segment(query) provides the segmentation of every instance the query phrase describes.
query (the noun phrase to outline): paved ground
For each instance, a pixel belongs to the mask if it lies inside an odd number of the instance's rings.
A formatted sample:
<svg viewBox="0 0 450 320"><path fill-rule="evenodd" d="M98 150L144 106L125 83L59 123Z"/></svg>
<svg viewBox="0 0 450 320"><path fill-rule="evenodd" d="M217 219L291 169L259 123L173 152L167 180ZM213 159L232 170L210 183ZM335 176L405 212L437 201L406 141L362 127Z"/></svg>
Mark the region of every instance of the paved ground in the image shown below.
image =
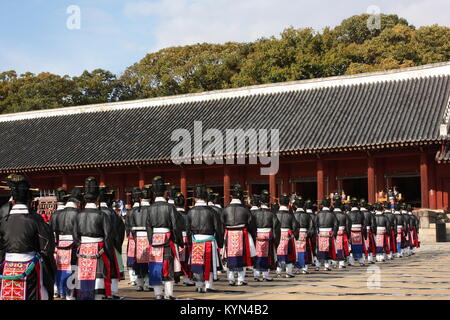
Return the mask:
<svg viewBox="0 0 450 320"><path fill-rule="evenodd" d="M249 286L237 287L228 286L225 274L220 275L221 279L215 283L215 287L223 292L218 293L198 294L193 287L185 287L181 285L175 285L175 295L181 299L236 299L240 300L257 299L347 299L446 299L450 299L450 242L422 246L415 255L369 266L361 267L348 267L344 269L334 269L328 272L321 271L317 272L313 271L307 275L298 275L293 279L277 278L272 282L254 282L251 273L247 272ZM120 282L120 294L127 299L153 299L153 292L136 292L134 287L127 286L128 280Z"/></svg>

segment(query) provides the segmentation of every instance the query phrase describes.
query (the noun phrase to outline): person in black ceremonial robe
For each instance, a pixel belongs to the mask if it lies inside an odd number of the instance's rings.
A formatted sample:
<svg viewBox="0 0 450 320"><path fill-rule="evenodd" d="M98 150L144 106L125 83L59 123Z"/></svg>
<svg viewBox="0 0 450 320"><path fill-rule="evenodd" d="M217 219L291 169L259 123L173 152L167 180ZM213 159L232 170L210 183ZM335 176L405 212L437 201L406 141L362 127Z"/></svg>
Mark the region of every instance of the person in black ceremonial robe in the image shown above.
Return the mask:
<svg viewBox="0 0 450 320"><path fill-rule="evenodd" d="M23 175L10 175L7 180L12 196L12 205L6 216L2 218L0 225L0 258L2 262L1 269L1 282L0 299L5 300L53 300L54 281L56 272L56 267L54 259L54 239L52 231L39 215L29 209L32 196L28 180Z"/></svg>
<svg viewBox="0 0 450 320"><path fill-rule="evenodd" d="M56 278L58 297L69 300L75 300L75 294L73 278L77 267L77 257L76 253L78 244L73 241L73 233L76 221L77 214L79 213L82 199L82 192L80 188L73 188L64 209L60 211L57 215L52 216L51 224L56 237L56 244L57 242L56 252L57 274Z"/></svg>
<svg viewBox="0 0 450 320"><path fill-rule="evenodd" d="M92 177L88 177L85 181L84 188L84 199L86 203L85 208L77 214L73 235L74 241L79 244L77 266L78 264L76 300L100 300L107 297L111 297L111 283L110 272L111 268L110 263L113 250L112 234L110 220L107 215L98 208L96 203L99 195L99 187L96 178Z"/></svg>
<svg viewBox="0 0 450 320"><path fill-rule="evenodd" d="M237 272L237 286L246 285L245 276L246 267L252 266L252 257L256 256L256 251L252 236L252 216L249 210L243 204L243 188L238 184L233 186L231 203L223 209L222 216L222 222L225 228L224 243L224 247L222 251L222 255L227 261L228 274L227 274L229 285L235 286L235 272Z"/></svg>
<svg viewBox="0 0 450 320"><path fill-rule="evenodd" d="M315 231L314 222L312 217L309 213L305 211L305 201L299 196L295 196L293 205L295 209L294 216L298 222L299 232L299 237L296 243L297 261L295 267L301 269L301 273L306 274L308 273L308 266L313 263L313 249L311 239L315 235Z"/></svg>
<svg viewBox="0 0 450 320"><path fill-rule="evenodd" d="M288 194L284 193L280 197L279 202L280 204L279 209L276 215L280 223L281 231L280 243L277 248L277 268L276 272L278 277L280 277L283 270L286 270L285 278L290 278L294 277L293 270L296 259L295 240L298 240L299 224L290 208L289 209L290 198Z"/></svg>
<svg viewBox="0 0 450 320"><path fill-rule="evenodd" d="M317 255L319 262L316 268L317 270L323 264L326 271L330 271L331 269L330 265L332 260L336 260L335 238L336 238L339 227L339 222L336 216L330 209L331 201L328 197L322 200L322 209L317 215L318 238L317 249Z"/></svg>
<svg viewBox="0 0 450 320"><path fill-rule="evenodd" d="M112 246L110 252L110 263L111 285L111 292L112 296L106 298L111 298L116 300L121 298L119 294L118 284L121 278L121 273L119 265L119 259L122 259L121 255L118 255L117 247L121 247L123 242L124 236L124 225L122 220L115 212L112 208L113 193L107 186L101 186L99 193L99 200L100 204L99 207L102 212L107 216L109 220L111 233L110 237Z"/></svg>
<svg viewBox="0 0 450 320"><path fill-rule="evenodd" d="M132 229L134 221L134 215L140 211L140 203L142 192L139 187L133 187L131 191L131 195L133 204L131 209L127 211L125 218L125 223L126 235L128 240L127 245L127 259L126 265L129 273L130 283L133 286L137 285L137 276L135 272L134 268L136 261L136 244L132 234Z"/></svg>
<svg viewBox="0 0 450 320"><path fill-rule="evenodd" d="M212 207L207 205L208 194L205 185L197 185L195 188L195 206L188 211L186 222L186 230L188 237L192 237L191 269L198 293L214 292L216 291L213 287L213 281L217 279L217 269L219 265L218 248L223 246L223 237L220 217Z"/></svg>
<svg viewBox="0 0 450 320"><path fill-rule="evenodd" d="M151 289L149 285L148 269L150 260L150 249L151 251L146 228L146 224L150 211L150 207L153 197L153 193L150 185L144 185L140 193L141 199L139 211L136 207L132 212L132 225L131 232L136 245L135 256L136 260L133 266L133 269L136 276L137 291L141 291L145 290L150 291Z"/></svg>
<svg viewBox="0 0 450 320"><path fill-rule="evenodd" d="M181 272L181 265L178 259L177 245L181 247L183 246L182 230L183 222L180 220L181 216L177 211L174 205L168 203L166 199L166 186L162 177L158 176L152 180L152 188L155 195L154 203L150 206L146 226L148 238L152 248L150 256L149 272L150 284L154 289L155 299L177 299L173 294L174 278L176 272Z"/></svg>
<svg viewBox="0 0 450 320"><path fill-rule="evenodd" d="M272 212L268 207L270 200L270 195L267 190L263 190L258 198L260 207L256 210L251 211L252 215L252 220L255 226L254 235L256 251L256 255L254 265L254 281L260 281L260 275L262 274L263 281L273 281L273 278L269 277L269 271L275 269L275 253L280 241L280 223L275 213Z"/></svg>

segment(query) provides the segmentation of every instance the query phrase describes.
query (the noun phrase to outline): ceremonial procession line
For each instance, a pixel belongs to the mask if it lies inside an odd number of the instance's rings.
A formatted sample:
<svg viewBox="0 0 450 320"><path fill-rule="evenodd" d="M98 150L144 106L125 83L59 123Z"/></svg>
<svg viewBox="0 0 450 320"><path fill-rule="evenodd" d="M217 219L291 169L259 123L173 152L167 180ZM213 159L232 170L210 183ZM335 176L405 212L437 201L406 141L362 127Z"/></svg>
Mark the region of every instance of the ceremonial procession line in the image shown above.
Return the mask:
<svg viewBox="0 0 450 320"><path fill-rule="evenodd" d="M275 278L273 282L252 282L252 272L247 271L248 286L232 288L228 286L226 275L222 274L219 281L215 282L215 288L221 291L217 293L200 294L193 291L191 287L185 287L181 285L175 285L174 291L179 299L193 300L212 299L250 300L255 299L283 300L328 299L338 299L352 300L365 299L384 300L415 299L438 300L442 299L450 300L450 275L449 271L450 259L450 242L448 243L423 244L417 250L415 255L372 265L348 267L344 269L333 269L329 272L315 271L311 267L311 273L306 275L298 275L294 278ZM153 299L153 292L136 292L134 287L128 286L128 279L120 282L119 289L125 300L136 300ZM374 272L375 268L379 268L379 286L376 286Z"/></svg>

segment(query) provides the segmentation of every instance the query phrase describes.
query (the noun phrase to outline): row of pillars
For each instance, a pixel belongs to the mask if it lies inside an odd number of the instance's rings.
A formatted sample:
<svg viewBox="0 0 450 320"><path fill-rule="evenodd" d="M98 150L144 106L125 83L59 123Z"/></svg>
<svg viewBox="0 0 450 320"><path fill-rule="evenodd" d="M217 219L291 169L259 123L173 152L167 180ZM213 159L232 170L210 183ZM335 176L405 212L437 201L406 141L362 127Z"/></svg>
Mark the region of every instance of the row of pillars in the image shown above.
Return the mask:
<svg viewBox="0 0 450 320"><path fill-rule="evenodd" d="M436 181L433 169L429 166L433 164L428 161L428 155L423 151L420 156L420 172L421 188L422 208L437 209L437 201L435 185ZM376 174L376 165L374 157L368 157L367 163L368 191L368 201L373 204L377 199L376 195L377 193L376 186L384 186L383 173ZM325 196L324 159L317 159L317 166L316 174L317 182L317 200L321 201ZM223 182L224 205L229 204L230 200L231 178L229 166L224 165ZM275 202L277 198L277 190L276 175L269 175L269 190L271 197L271 202ZM187 177L186 168L182 167L180 171L180 190L185 196L187 193ZM330 176L329 185L331 191L336 190L336 168L332 166L328 168ZM142 188L145 184L145 180L144 171L139 167L139 187ZM63 173L62 180L62 187L67 189L68 185L67 179L67 175ZM99 184L105 184L105 174L101 170Z"/></svg>

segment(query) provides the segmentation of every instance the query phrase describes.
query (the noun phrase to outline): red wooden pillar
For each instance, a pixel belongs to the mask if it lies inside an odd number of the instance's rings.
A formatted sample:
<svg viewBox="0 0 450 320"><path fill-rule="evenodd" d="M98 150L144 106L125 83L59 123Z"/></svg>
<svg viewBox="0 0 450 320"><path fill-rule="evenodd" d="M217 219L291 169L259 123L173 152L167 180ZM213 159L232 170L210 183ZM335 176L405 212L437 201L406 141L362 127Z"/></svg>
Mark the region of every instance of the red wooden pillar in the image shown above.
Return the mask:
<svg viewBox="0 0 450 320"><path fill-rule="evenodd" d="M277 198L277 189L276 180L276 176L275 174L271 174L270 176L269 174L269 187L270 199L271 203L275 202Z"/></svg>
<svg viewBox="0 0 450 320"><path fill-rule="evenodd" d="M99 186L106 186L106 181L104 172L100 170L99 172L100 174L99 182Z"/></svg>
<svg viewBox="0 0 450 320"><path fill-rule="evenodd" d="M227 206L230 202L230 176L229 167L225 165L224 168L223 186L224 200L224 206Z"/></svg>
<svg viewBox="0 0 450 320"><path fill-rule="evenodd" d="M187 179L186 168L184 167L182 167L180 171L180 190L184 197L187 198Z"/></svg>
<svg viewBox="0 0 450 320"><path fill-rule="evenodd" d="M67 175L66 173L63 173L62 178L62 185L61 183L62 188L65 188L63 189L68 190Z"/></svg>
<svg viewBox="0 0 450 320"><path fill-rule="evenodd" d="M140 168L138 168L139 172L139 182L138 180L139 188L143 189L142 188L144 187L145 183L145 178L144 171Z"/></svg>
<svg viewBox="0 0 450 320"><path fill-rule="evenodd" d="M373 157L369 155L368 162L367 174L368 180L368 202L373 204L376 200L375 176L375 161Z"/></svg>
<svg viewBox="0 0 450 320"><path fill-rule="evenodd" d="M440 165L437 165L435 166L436 170L436 174L437 180L436 178L437 192L437 197L436 195L437 201L437 209L442 209L447 210L447 208L444 208L443 199L443 185L441 175Z"/></svg>
<svg viewBox="0 0 450 320"><path fill-rule="evenodd" d="M318 159L317 164L317 199L319 204L323 199L324 197L324 176L323 165L323 161L322 159Z"/></svg>
<svg viewBox="0 0 450 320"><path fill-rule="evenodd" d="M427 154L423 151L420 156L420 170L421 192L421 204L422 208L429 208L429 184L428 167L428 163Z"/></svg>
<svg viewBox="0 0 450 320"><path fill-rule="evenodd" d="M288 178L287 176L282 179L282 192L284 192L288 194L290 194L292 192L290 183L289 182L289 176Z"/></svg>
<svg viewBox="0 0 450 320"><path fill-rule="evenodd" d="M429 164L429 173L428 171L429 177L429 205L430 209L437 209L437 204L436 185L435 164L435 160L432 160Z"/></svg>
<svg viewBox="0 0 450 320"><path fill-rule="evenodd" d="M329 161L328 164L328 179L329 189L329 193L333 193L337 191L338 190L336 176L336 161Z"/></svg>
<svg viewBox="0 0 450 320"><path fill-rule="evenodd" d="M376 191L376 201L378 201L378 193L381 191L386 191L386 185L384 177L384 166L383 159L379 158L378 158L376 162L376 168L377 166L376 173L375 189Z"/></svg>

